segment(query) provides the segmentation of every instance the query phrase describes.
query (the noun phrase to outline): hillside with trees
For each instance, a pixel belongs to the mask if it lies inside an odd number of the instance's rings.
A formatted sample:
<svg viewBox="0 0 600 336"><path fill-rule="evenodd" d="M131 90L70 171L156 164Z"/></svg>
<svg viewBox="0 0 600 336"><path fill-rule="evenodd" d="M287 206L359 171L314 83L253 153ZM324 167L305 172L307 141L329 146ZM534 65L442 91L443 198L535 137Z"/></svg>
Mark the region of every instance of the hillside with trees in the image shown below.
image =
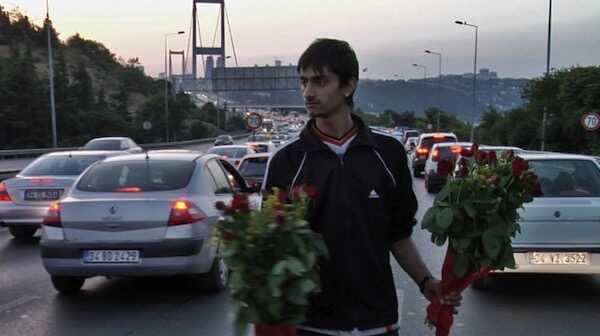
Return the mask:
<svg viewBox="0 0 600 336"><path fill-rule="evenodd" d="M54 82L58 140L59 146L79 146L91 138L102 136L130 136L140 143L165 141L164 94L164 82L147 76L137 58L123 59L114 54L100 42L86 39L77 34L62 41L56 31L51 30L54 61ZM31 148L51 147L52 137L48 69L47 36L47 25L40 27L32 23L29 18L16 11L6 11L0 5L0 121L0 149ZM224 131L211 124L211 120L225 114L210 104L200 109L193 104L190 95L181 93L170 96L170 116L169 121L172 139L183 140L213 136ZM239 117L228 120L226 130L242 129L244 124ZM152 130L146 131L141 127L144 121L152 122Z"/></svg>

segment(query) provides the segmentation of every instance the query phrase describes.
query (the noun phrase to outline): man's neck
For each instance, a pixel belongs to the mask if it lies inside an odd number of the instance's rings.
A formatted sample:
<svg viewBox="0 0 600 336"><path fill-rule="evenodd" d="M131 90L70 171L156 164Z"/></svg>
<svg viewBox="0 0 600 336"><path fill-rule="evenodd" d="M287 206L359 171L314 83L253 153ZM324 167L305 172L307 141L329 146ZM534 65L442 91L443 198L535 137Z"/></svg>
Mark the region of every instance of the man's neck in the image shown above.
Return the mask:
<svg viewBox="0 0 600 336"><path fill-rule="evenodd" d="M315 122L318 129L322 132L331 137L336 138L340 138L346 134L354 126L349 107L348 110L337 114L330 117L326 119L324 118L315 118Z"/></svg>

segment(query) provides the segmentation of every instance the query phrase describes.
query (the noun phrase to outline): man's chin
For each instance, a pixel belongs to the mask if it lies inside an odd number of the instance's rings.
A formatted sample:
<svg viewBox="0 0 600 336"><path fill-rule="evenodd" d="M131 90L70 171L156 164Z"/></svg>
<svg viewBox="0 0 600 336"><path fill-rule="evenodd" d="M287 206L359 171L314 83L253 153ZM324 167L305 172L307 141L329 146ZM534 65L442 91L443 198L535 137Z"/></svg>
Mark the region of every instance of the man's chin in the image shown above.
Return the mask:
<svg viewBox="0 0 600 336"><path fill-rule="evenodd" d="M331 113L329 113L320 109L311 109L307 108L308 114L310 118L322 118L326 119L330 117L331 115Z"/></svg>

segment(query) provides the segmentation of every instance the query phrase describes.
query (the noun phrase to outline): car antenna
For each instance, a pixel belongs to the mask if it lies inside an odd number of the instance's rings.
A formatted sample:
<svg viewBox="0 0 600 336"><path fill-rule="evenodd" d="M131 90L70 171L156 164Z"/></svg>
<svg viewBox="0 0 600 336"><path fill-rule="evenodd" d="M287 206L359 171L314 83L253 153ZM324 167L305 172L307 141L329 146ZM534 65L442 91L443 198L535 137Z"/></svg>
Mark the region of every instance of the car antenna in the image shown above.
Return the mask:
<svg viewBox="0 0 600 336"><path fill-rule="evenodd" d="M148 160L150 159L148 155L148 153L149 152L145 151L145 159Z"/></svg>
<svg viewBox="0 0 600 336"><path fill-rule="evenodd" d="M72 153L70 150L69 153L68 157L71 158L72 158Z"/></svg>

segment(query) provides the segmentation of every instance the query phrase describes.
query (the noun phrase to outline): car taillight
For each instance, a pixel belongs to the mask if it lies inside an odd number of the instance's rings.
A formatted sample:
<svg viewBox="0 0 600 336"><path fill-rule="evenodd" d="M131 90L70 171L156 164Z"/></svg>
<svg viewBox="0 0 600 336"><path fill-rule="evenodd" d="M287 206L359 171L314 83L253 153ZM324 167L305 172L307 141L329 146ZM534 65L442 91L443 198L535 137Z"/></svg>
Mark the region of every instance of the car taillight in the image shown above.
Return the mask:
<svg viewBox="0 0 600 336"><path fill-rule="evenodd" d="M51 203L45 214L43 218L43 225L55 227L62 227L61 219L60 214L60 203L56 202L52 202L54 203Z"/></svg>
<svg viewBox="0 0 600 336"><path fill-rule="evenodd" d="M8 193L4 182L0 182L0 201L12 201L10 196Z"/></svg>
<svg viewBox="0 0 600 336"><path fill-rule="evenodd" d="M427 155L429 151L429 149L428 148L418 147L417 150L417 154L420 155Z"/></svg>
<svg viewBox="0 0 600 336"><path fill-rule="evenodd" d="M207 218L207 216L195 205L191 202L186 200L177 200L172 203L170 215L168 223L169 227L170 226L180 225L193 223Z"/></svg>
<svg viewBox="0 0 600 336"><path fill-rule="evenodd" d="M437 162L439 159L439 151L438 149L434 149L431 154L432 158L433 161Z"/></svg>

